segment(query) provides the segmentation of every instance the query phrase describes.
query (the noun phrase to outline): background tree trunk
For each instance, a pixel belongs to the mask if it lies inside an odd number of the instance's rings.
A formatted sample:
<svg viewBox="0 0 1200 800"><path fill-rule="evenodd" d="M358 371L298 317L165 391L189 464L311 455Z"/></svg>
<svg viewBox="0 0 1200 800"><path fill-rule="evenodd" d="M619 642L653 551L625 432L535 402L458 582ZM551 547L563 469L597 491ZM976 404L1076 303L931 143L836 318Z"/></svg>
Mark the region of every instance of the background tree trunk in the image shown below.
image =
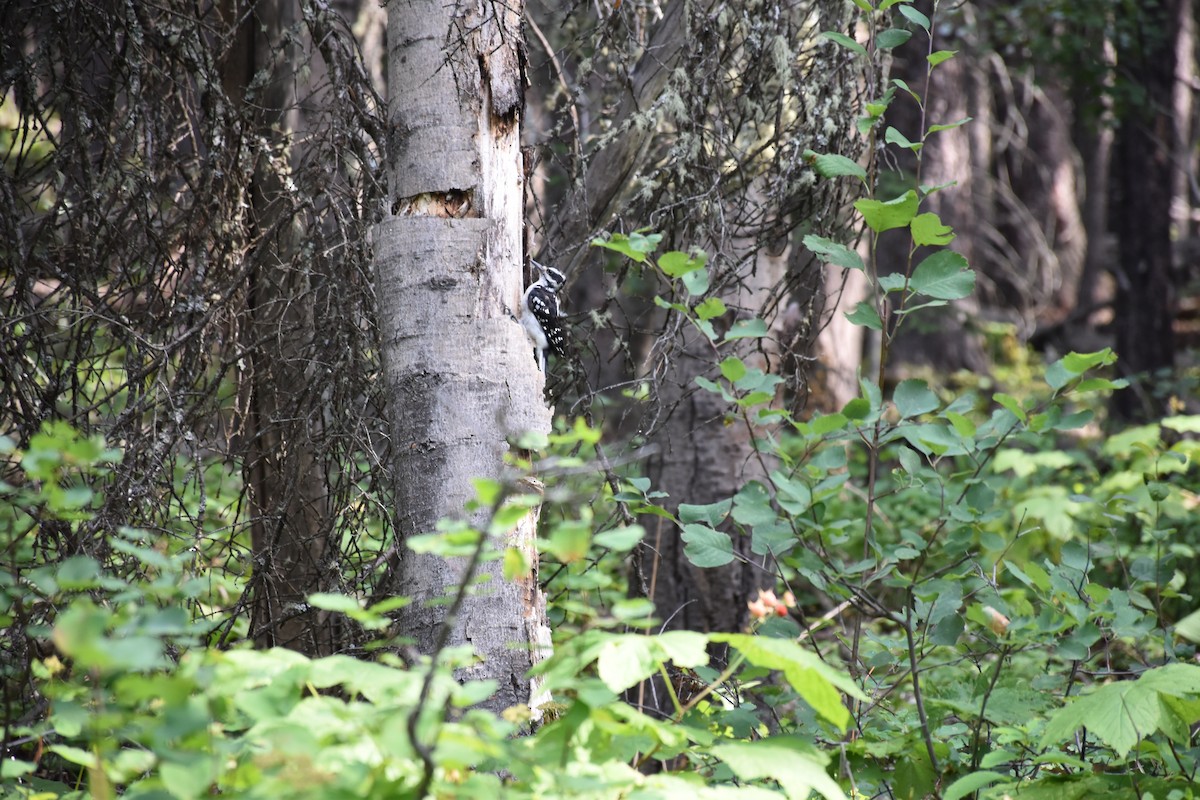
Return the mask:
<svg viewBox="0 0 1200 800"><path fill-rule="evenodd" d="M1135 34L1117 42L1117 64L1142 99L1121 109L1113 162L1118 195L1115 219L1119 257L1115 275L1117 284L1115 308L1116 348L1123 374L1131 378L1132 386L1113 395L1113 411L1125 418L1160 416L1164 411L1163 397L1153 394L1154 371L1174 366L1174 282L1170 233L1173 174L1173 147L1172 94L1174 86L1176 24L1181 3L1190 7L1190 0L1158 0L1144 3L1131 12Z"/></svg>
<svg viewBox="0 0 1200 800"><path fill-rule="evenodd" d="M312 306L316 293L297 254L301 245L299 228L292 223L297 211L281 177L301 155L292 147L300 116L297 93L303 48L290 38L300 17L296 0L260 0L248 9L235 0L228 1L223 12L227 21L241 21L224 69L225 88L231 99L251 109L254 125L244 131L243 147L257 160L249 198L256 253L245 292L250 320L243 331L248 344L241 373L244 413L241 430L247 447L243 471L250 504L253 560L251 634L259 646L286 646L316 657L334 650L333 619L308 606L306 596L324 589L322 577L333 578L324 563L331 526L326 487L314 449L323 420L321 401L312 397L311 354L316 325Z"/></svg>
<svg viewBox="0 0 1200 800"><path fill-rule="evenodd" d="M420 0L389 9L390 185L391 211L375 232L377 287L393 443L398 538L434 531L438 519L463 516L464 504L474 496L472 477L502 477L512 438L528 431L549 431L550 414L541 397L542 379L522 328L514 318L522 290L523 179L519 143L524 84L520 4L447 5L433 0ZM446 606L432 602L453 594L464 579L465 560L400 550L391 562L383 591L413 598L398 618L399 630L427 654L435 650L441 625L451 625L450 645L470 644L482 660L462 677L496 679L499 689L487 705L496 710L530 701L530 686L524 675L549 637L536 572L512 583L501 578L499 560L483 564L490 582L468 597L457 619L447 619ZM534 556L535 510L520 523L509 541ZM486 526L486 512L476 512L469 520Z"/></svg>

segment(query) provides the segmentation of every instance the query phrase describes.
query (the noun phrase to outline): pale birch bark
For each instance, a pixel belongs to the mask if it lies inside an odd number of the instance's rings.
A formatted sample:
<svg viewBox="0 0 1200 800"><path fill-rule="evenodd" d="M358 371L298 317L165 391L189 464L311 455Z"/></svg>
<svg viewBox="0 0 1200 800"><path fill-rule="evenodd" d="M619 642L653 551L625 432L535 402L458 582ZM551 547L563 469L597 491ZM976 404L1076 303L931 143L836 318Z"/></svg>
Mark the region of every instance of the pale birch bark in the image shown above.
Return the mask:
<svg viewBox="0 0 1200 800"><path fill-rule="evenodd" d="M433 531L439 518L464 516L464 504L473 497L472 477L501 478L512 438L526 431L549 431L551 415L542 398L542 379L522 328L514 318L522 289L523 178L519 147L524 82L519 3L413 1L389 6L389 163L391 211L375 231L377 290L393 443L398 537ZM482 565L489 581L469 596L451 627L450 645L470 644L481 659L460 677L495 679L500 688L487 705L495 710L530 702L531 687L525 676L548 637L536 572L514 583L502 579L498 560ZM429 603L453 593L462 581L465 562L402 549L390 567L385 590L414 599L398 618L399 633L411 637L422 652L431 652L446 617L446 606ZM536 510L518 526L508 542L533 553Z"/></svg>

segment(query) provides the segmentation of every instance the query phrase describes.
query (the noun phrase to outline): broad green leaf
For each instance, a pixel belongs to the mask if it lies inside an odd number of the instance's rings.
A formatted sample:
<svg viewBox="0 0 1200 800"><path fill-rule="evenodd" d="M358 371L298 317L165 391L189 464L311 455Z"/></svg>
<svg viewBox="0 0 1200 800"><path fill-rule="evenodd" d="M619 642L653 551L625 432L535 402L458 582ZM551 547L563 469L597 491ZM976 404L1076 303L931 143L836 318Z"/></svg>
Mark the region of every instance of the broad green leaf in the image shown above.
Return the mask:
<svg viewBox="0 0 1200 800"><path fill-rule="evenodd" d="M686 524L693 523L704 523L713 528L720 524L727 518L732 506L732 498L704 505L681 503L678 510L680 521Z"/></svg>
<svg viewBox="0 0 1200 800"><path fill-rule="evenodd" d="M1146 671L1136 680L1120 681L1102 686L1088 694L1077 698L1051 716L1045 727L1041 747L1068 740L1079 727L1086 727L1123 758L1141 740L1159 731L1164 719L1163 695L1174 697L1194 696L1200 692L1200 666L1177 663Z"/></svg>
<svg viewBox="0 0 1200 800"><path fill-rule="evenodd" d="M770 523L754 526L751 537L751 550L755 555L766 556L781 556L787 553L797 544L798 540L790 525L782 520L776 519Z"/></svg>
<svg viewBox="0 0 1200 800"><path fill-rule="evenodd" d="M833 414L819 415L814 417L810 422L813 433L823 435L843 429L848 421L847 417L840 413L831 413Z"/></svg>
<svg viewBox="0 0 1200 800"><path fill-rule="evenodd" d="M826 177L833 177L850 176L865 180L866 172L863 167L853 160L838 154L821 154L811 150L805 150L803 156L811 162L819 175Z"/></svg>
<svg viewBox="0 0 1200 800"><path fill-rule="evenodd" d="M693 296L699 296L704 294L708 290L710 283L710 278L707 269L702 268L686 272L682 277L682 282L689 293Z"/></svg>
<svg viewBox="0 0 1200 800"><path fill-rule="evenodd" d="M894 127L889 126L885 132L885 141L912 150L914 153L922 147L920 142L915 143L910 140Z"/></svg>
<svg viewBox="0 0 1200 800"><path fill-rule="evenodd" d="M855 698L865 699L857 684L840 670L835 669L794 641L746 634L729 634L720 633L710 635L711 641L728 643L735 648L752 664L769 669L781 671L791 687L820 715L842 729L850 722L850 714L841 699L839 691Z"/></svg>
<svg viewBox="0 0 1200 800"><path fill-rule="evenodd" d="M36 763L8 758L0 762L0 779L11 780L33 773L37 767Z"/></svg>
<svg viewBox="0 0 1200 800"><path fill-rule="evenodd" d="M1081 375L1091 369L1100 366L1106 366L1115 363L1117 359L1111 348L1104 348L1103 350L1084 354L1073 352L1069 353L1060 360L1063 366L1074 375Z"/></svg>
<svg viewBox="0 0 1200 800"><path fill-rule="evenodd" d="M955 431L965 440L970 440L975 437L977 430L975 423L970 419L956 412L947 410L944 415L951 423Z"/></svg>
<svg viewBox="0 0 1200 800"><path fill-rule="evenodd" d="M863 270L864 266L860 255L854 250L844 245L825 238L810 234L804 237L803 242L804 246L817 255L826 263L849 269Z"/></svg>
<svg viewBox="0 0 1200 800"><path fill-rule="evenodd" d="M597 533L594 537L594 542L599 546L620 552L630 551L644 538L645 530L641 525L634 524Z"/></svg>
<svg viewBox="0 0 1200 800"><path fill-rule="evenodd" d="M674 278L703 267L704 262L694 258L687 253L679 251L670 251L658 257L657 262L660 269L668 276Z"/></svg>
<svg viewBox="0 0 1200 800"><path fill-rule="evenodd" d="M886 292L895 292L903 290L907 286L908 278L903 272L896 272L880 276L878 280L880 287Z"/></svg>
<svg viewBox="0 0 1200 800"><path fill-rule="evenodd" d="M763 320L755 318L756 319L742 320L735 322L725 336L725 341L729 341L744 338L760 338L766 336L768 332L767 325Z"/></svg>
<svg viewBox="0 0 1200 800"><path fill-rule="evenodd" d="M732 516L735 521L743 525L752 526L768 523L777 519L777 515L771 503L771 498L763 484L757 481L749 481L735 494Z"/></svg>
<svg viewBox="0 0 1200 800"><path fill-rule="evenodd" d="M784 510L793 515L799 515L807 511L812 502L812 492L808 485L777 471L771 474L772 482L777 490L777 501Z"/></svg>
<svg viewBox="0 0 1200 800"><path fill-rule="evenodd" d="M803 800L816 791L829 800L844 800L845 794L827 772L829 756L802 739L792 736L774 736L759 741L735 742L713 746L711 753L723 761L738 779L745 781L769 779L777 782L787 798L794 800Z"/></svg>
<svg viewBox="0 0 1200 800"><path fill-rule="evenodd" d="M694 313L702 320L709 320L720 316L726 313L727 309L725 304L721 299L714 297L709 297L694 308Z"/></svg>
<svg viewBox="0 0 1200 800"><path fill-rule="evenodd" d="M950 250L942 250L932 254L921 262L914 270L910 282L910 288L917 293L937 299L950 300L960 299L969 296L975 288L975 273L968 268L966 259L960 254Z"/></svg>
<svg viewBox="0 0 1200 800"><path fill-rule="evenodd" d="M868 226L874 231L879 233L892 229L908 226L916 215L919 205L919 200L915 190L910 190L900 196L886 202L870 199L861 199L855 202L854 206L863 216Z"/></svg>
<svg viewBox="0 0 1200 800"><path fill-rule="evenodd" d="M636 232L627 235L617 233L611 234L608 238L597 237L590 241L592 245L622 253L638 263L644 263L647 259L647 255L655 250L662 238L662 234L644 234Z"/></svg>
<svg viewBox="0 0 1200 800"><path fill-rule="evenodd" d="M1009 395L1004 393L994 393L993 400L1011 413L1023 423L1027 421L1027 414L1016 399Z"/></svg>
<svg viewBox="0 0 1200 800"><path fill-rule="evenodd" d="M101 571L99 563L89 556L75 555L69 557L62 561L57 570L56 577L60 590L83 590L95 587L100 577Z"/></svg>
<svg viewBox="0 0 1200 800"><path fill-rule="evenodd" d="M682 538L685 543L685 555L693 565L703 568L724 566L734 560L732 543L728 534L720 532L706 526L697 524L687 524L682 527Z"/></svg>
<svg viewBox="0 0 1200 800"><path fill-rule="evenodd" d="M1187 416L1179 416L1169 417L1162 420L1162 426L1183 433L1196 433L1200 434L1200 415L1189 415Z"/></svg>
<svg viewBox="0 0 1200 800"><path fill-rule="evenodd" d="M940 50L929 54L927 59L931 67L935 67L940 64L954 57L959 51L945 50Z"/></svg>
<svg viewBox="0 0 1200 800"><path fill-rule="evenodd" d="M652 638L656 647L663 655L677 666L691 668L702 666L708 663L709 657L707 650L708 637L699 632L679 630L666 632Z"/></svg>
<svg viewBox="0 0 1200 800"><path fill-rule="evenodd" d="M930 30L930 20L926 15L909 5L905 4L900 6L899 10L902 15L923 29L928 33Z"/></svg>
<svg viewBox="0 0 1200 800"><path fill-rule="evenodd" d="M1187 615L1176 624L1174 630L1177 635L1194 642L1200 642L1200 609Z"/></svg>
<svg viewBox="0 0 1200 800"><path fill-rule="evenodd" d="M910 226L914 245L920 246L927 245L946 245L956 237L951 227L943 224L939 216L931 212L920 214L914 218Z"/></svg>
<svg viewBox="0 0 1200 800"><path fill-rule="evenodd" d="M608 641L601 647L597 661L598 675L610 690L618 694L656 673L658 669L658 662L652 654L649 637L637 635L623 635Z"/></svg>
<svg viewBox="0 0 1200 800"><path fill-rule="evenodd" d="M892 49L906 43L912 36L912 32L905 29L892 28L880 32L875 40L878 48L883 50Z"/></svg>
<svg viewBox="0 0 1200 800"><path fill-rule="evenodd" d="M819 35L839 44L857 54L866 58L867 54L866 49L860 44L850 37L842 33L835 31L824 31Z"/></svg>
<svg viewBox="0 0 1200 800"><path fill-rule="evenodd" d="M849 420L858 421L865 419L871 413L871 405L869 401L862 397L858 397L852 399L846 403L840 413Z"/></svg>
<svg viewBox="0 0 1200 800"><path fill-rule="evenodd" d="M874 306L866 301L860 301L854 310L845 313L846 318L852 323L858 325L863 326L876 331L882 330L882 323Z"/></svg>
<svg viewBox="0 0 1200 800"><path fill-rule="evenodd" d="M916 379L907 379L898 384L894 393L893 400L902 418L912 417L935 410L939 407L940 403L936 395L928 387L924 380Z"/></svg>
<svg viewBox="0 0 1200 800"><path fill-rule="evenodd" d="M1010 777L997 772L984 770L969 774L955 781L946 788L942 795L942 800L958 800L996 782L1010 779Z"/></svg>
<svg viewBox="0 0 1200 800"><path fill-rule="evenodd" d="M735 382L742 379L747 374L747 369L743 361L739 358L735 356L729 356L720 363L720 370L723 376L731 382Z"/></svg>

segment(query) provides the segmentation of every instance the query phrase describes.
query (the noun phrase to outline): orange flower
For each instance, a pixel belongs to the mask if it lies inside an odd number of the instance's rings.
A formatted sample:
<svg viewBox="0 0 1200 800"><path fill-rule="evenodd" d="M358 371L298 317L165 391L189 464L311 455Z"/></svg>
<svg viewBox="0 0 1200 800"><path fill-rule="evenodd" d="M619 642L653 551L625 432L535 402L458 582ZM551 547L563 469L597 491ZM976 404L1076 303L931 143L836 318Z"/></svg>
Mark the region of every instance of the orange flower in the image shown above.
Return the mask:
<svg viewBox="0 0 1200 800"><path fill-rule="evenodd" d="M787 616L787 608L795 606L796 602L792 592L786 592L782 600L778 599L773 590L758 590L758 599L746 603L753 617L761 619L772 614L780 616Z"/></svg>

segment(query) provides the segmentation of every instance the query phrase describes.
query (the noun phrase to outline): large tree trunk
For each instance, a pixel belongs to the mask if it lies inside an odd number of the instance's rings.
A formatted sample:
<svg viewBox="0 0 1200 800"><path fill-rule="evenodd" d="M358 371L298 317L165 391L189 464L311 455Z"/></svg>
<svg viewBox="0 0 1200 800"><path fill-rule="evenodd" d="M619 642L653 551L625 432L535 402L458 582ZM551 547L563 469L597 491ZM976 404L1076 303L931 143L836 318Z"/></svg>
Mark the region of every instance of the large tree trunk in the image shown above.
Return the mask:
<svg viewBox="0 0 1200 800"><path fill-rule="evenodd" d="M1115 310L1116 348L1124 374L1131 378L1131 387L1114 395L1113 410L1124 418L1159 416L1163 411L1162 398L1153 394L1154 371L1174 366L1173 306L1174 296L1170 238L1173 161L1172 93L1174 86L1176 20L1182 2L1190 9L1190 0L1156 0L1131 11L1130 25L1141 23L1137 32L1118 41L1117 60L1123 79L1140 89L1144 100L1121 109L1113 162L1118 193L1115 227L1119 242L1119 261L1115 274L1117 285Z"/></svg>
<svg viewBox="0 0 1200 800"><path fill-rule="evenodd" d="M514 318L521 295L523 181L519 145L524 76L519 4L446 4L432 0L417 0L389 8L390 180L391 213L375 231L377 287L393 443L397 528L400 539L433 531L439 518L464 516L464 504L474 496L472 477L502 478L512 438L526 431L549 431L550 414L541 397L542 379L522 328ZM455 619L436 601L454 594L466 580L466 561L400 550L384 583L385 591L414 599L399 615L398 628L426 654L435 651L443 624L450 626L449 645L471 644L481 660L461 677L495 679L500 687L487 706L497 710L530 701L530 684L524 676L548 638L536 572L512 583L501 578L499 561L486 561L481 568L491 580L467 598ZM536 510L519 524L507 543L534 553ZM486 529L486 510L468 517Z"/></svg>

